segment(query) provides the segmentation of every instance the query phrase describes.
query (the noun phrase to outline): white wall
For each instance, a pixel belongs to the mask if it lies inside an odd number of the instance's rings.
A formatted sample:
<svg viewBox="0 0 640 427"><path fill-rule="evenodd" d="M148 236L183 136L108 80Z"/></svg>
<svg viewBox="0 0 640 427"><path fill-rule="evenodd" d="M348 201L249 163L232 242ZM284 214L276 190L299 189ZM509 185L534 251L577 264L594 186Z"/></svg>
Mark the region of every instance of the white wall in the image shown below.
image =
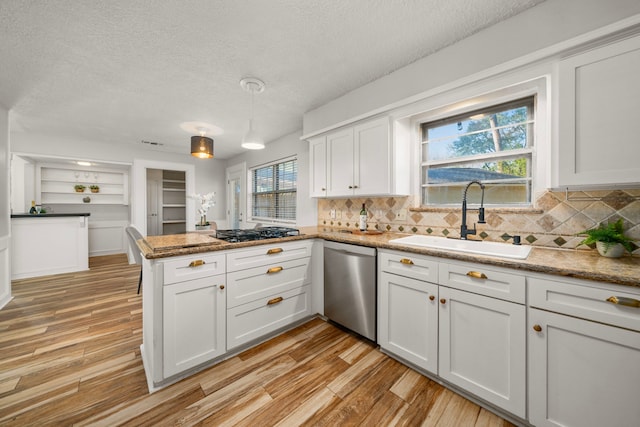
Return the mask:
<svg viewBox="0 0 640 427"><path fill-rule="evenodd" d="M297 156L298 166L297 197L297 226L317 225L317 200L309 197L309 151L308 142L300 140L301 135L301 131L297 131L266 144L265 150L248 151L227 161L229 167L246 161L247 171L248 169L277 160L293 156Z"/></svg>
<svg viewBox="0 0 640 427"><path fill-rule="evenodd" d="M425 92L451 84L455 81L568 39L623 19L640 12L640 0L548 0L540 4L457 43L372 82L305 114L303 121L303 134L308 135L337 124L364 116Z"/></svg>
<svg viewBox="0 0 640 427"><path fill-rule="evenodd" d="M9 111L0 105L0 212L0 308L7 304L11 298L10 265L10 208L9 204L10 196L10 186L9 182L10 172L9 152L10 154L9 133Z"/></svg>

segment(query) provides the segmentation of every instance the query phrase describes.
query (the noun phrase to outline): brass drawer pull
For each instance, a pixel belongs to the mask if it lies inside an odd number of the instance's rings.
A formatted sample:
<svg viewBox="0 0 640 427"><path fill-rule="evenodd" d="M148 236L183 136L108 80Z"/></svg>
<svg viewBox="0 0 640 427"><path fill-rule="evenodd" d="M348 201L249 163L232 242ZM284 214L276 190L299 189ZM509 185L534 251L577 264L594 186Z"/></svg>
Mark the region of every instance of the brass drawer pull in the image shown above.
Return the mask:
<svg viewBox="0 0 640 427"><path fill-rule="evenodd" d="M274 267L270 268L267 270L267 274L270 274L279 272L283 270L283 267L279 266L278 267Z"/></svg>
<svg viewBox="0 0 640 427"><path fill-rule="evenodd" d="M434 295L430 295L429 298L429 300L433 301L435 300L435 296Z"/></svg>
<svg viewBox="0 0 640 427"><path fill-rule="evenodd" d="M269 249L266 254L269 255L275 254L283 252L283 249L281 248L271 248L273 249Z"/></svg>
<svg viewBox="0 0 640 427"><path fill-rule="evenodd" d="M271 305L276 304L282 301L283 301L283 297L277 297L272 299L267 302L267 305Z"/></svg>
<svg viewBox="0 0 640 427"><path fill-rule="evenodd" d="M487 279L488 277L483 273L475 271L470 271L466 273L466 275L474 278L483 279Z"/></svg>
<svg viewBox="0 0 640 427"><path fill-rule="evenodd" d="M406 258L402 258L401 260L400 258L400 263L408 265L412 265L414 264L412 260Z"/></svg>
<svg viewBox="0 0 640 427"><path fill-rule="evenodd" d="M219 288L220 290L224 290L225 286L224 285L220 285Z"/></svg>
<svg viewBox="0 0 640 427"><path fill-rule="evenodd" d="M537 332L541 332L542 331L542 327L539 325L537 324L533 326L533 330Z"/></svg>
<svg viewBox="0 0 640 427"><path fill-rule="evenodd" d="M446 299L445 298L441 298L440 301L441 304L445 304L446 303Z"/></svg>
<svg viewBox="0 0 640 427"><path fill-rule="evenodd" d="M189 265L189 267L195 267L200 266L205 264L205 261L203 260L193 260Z"/></svg>
<svg viewBox="0 0 640 427"><path fill-rule="evenodd" d="M631 307L640 308L640 300L635 299L626 297L622 297L612 296L605 300L614 304Z"/></svg>

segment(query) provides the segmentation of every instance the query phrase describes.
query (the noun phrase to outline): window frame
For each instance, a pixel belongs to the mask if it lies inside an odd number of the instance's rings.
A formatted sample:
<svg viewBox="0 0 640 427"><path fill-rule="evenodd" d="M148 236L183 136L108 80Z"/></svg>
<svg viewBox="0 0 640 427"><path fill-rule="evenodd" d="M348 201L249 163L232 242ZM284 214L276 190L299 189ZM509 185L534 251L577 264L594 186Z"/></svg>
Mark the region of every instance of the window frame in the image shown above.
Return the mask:
<svg viewBox="0 0 640 427"><path fill-rule="evenodd" d="M257 223L282 224L295 224L297 220L298 205L297 201L298 181L298 161L297 156L293 156L281 159L255 166L248 170L248 178L247 183L248 189L247 200L249 216L249 221ZM269 194L275 196L276 204L273 217L255 215L254 207L255 205L254 200L257 195L264 195ZM279 189L278 166L292 161L295 162L295 182L292 189ZM255 177L258 170L268 168L273 168L273 173L274 189L269 191L256 192L256 184ZM282 194L294 194L293 219L282 219L277 217L278 213L278 208L277 204L278 196Z"/></svg>
<svg viewBox="0 0 640 427"><path fill-rule="evenodd" d="M539 90L527 90L526 92L512 93L506 96L501 96L500 91L495 93L482 96L482 100L470 99L445 106L434 111L414 116L412 121L417 134L417 163L418 171L417 182L419 191L416 198L421 208L433 208L454 206L460 204L456 202L433 203L426 200L426 188L445 187L465 187L466 181L429 184L425 181L430 167L446 165L450 166L524 158L527 162L528 176L514 179L492 179L482 180L483 184L511 185L524 182L527 200L521 202L507 203L484 203L493 207L525 208L532 207L536 181L540 172L535 164L536 152L539 142ZM529 107L530 114L526 121L521 123L528 127L527 138L527 147L504 151L483 153L474 155L435 160L428 160L424 150L428 148L428 143L424 138L424 127L428 124L454 122L458 119L467 119L471 116L478 114L488 114L506 110L510 107L515 108L519 105Z"/></svg>

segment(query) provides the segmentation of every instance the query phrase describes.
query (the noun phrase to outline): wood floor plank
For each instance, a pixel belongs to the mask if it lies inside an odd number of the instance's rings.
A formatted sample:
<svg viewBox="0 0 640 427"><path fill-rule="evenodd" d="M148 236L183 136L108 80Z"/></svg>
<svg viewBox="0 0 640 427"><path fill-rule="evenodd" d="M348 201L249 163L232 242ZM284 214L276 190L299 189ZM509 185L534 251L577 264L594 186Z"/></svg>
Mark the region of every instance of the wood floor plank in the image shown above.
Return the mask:
<svg viewBox="0 0 640 427"><path fill-rule="evenodd" d="M380 352L374 345L319 318L310 321L174 384L149 394L139 348L142 340L142 301L137 289L140 266L127 264L126 255L91 258L89 271L19 280L12 283L14 297L0 313L0 425L7 426L75 425L80 426L172 426L176 425L255 426L342 425L381 426L431 426L472 425L476 427L514 427L510 423L468 401Z"/></svg>

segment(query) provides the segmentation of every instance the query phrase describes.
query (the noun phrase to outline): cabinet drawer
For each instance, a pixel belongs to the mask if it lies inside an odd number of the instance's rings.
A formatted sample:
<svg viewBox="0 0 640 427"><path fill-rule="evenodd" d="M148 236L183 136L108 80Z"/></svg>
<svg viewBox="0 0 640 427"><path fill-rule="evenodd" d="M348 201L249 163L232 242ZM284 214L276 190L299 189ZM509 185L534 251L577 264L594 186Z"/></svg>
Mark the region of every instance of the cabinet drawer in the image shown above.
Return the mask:
<svg viewBox="0 0 640 427"><path fill-rule="evenodd" d="M228 273L227 278L228 287L227 298L227 304L228 308L233 307L253 301L264 298L275 293L282 292L299 287L309 283L310 277L310 265L309 258L302 258L294 260L282 262L274 262L271 264L240 271Z"/></svg>
<svg viewBox="0 0 640 427"><path fill-rule="evenodd" d="M225 254L219 254L203 253L203 254L184 256L173 258L169 261L163 261L164 285L206 277L225 273Z"/></svg>
<svg viewBox="0 0 640 427"><path fill-rule="evenodd" d="M439 283L445 286L492 297L523 304L525 303L526 288L525 284L526 280L525 276L513 273L512 270L489 267L481 264L465 263L460 262L455 264L441 263L439 271Z"/></svg>
<svg viewBox="0 0 640 427"><path fill-rule="evenodd" d="M308 316L311 314L311 290L309 285L277 294L276 294L227 310L227 349L231 349L239 345L260 337Z"/></svg>
<svg viewBox="0 0 640 427"><path fill-rule="evenodd" d="M379 270L386 272L433 283L438 283L438 263L436 260L423 256L411 253L391 251L378 251L378 255Z"/></svg>
<svg viewBox="0 0 640 427"><path fill-rule="evenodd" d="M261 245L254 248L229 252L227 255L227 270L231 272L259 266L272 264L294 259L311 257L312 243L311 239L277 244Z"/></svg>
<svg viewBox="0 0 640 427"><path fill-rule="evenodd" d="M617 289L613 287L609 289L590 286L586 284L574 284L539 278L529 277L528 282L529 306L570 315L586 319L630 329L640 331L640 302L640 292L631 293L626 289ZM625 302L636 306L623 305ZM618 301L617 305L614 301Z"/></svg>

